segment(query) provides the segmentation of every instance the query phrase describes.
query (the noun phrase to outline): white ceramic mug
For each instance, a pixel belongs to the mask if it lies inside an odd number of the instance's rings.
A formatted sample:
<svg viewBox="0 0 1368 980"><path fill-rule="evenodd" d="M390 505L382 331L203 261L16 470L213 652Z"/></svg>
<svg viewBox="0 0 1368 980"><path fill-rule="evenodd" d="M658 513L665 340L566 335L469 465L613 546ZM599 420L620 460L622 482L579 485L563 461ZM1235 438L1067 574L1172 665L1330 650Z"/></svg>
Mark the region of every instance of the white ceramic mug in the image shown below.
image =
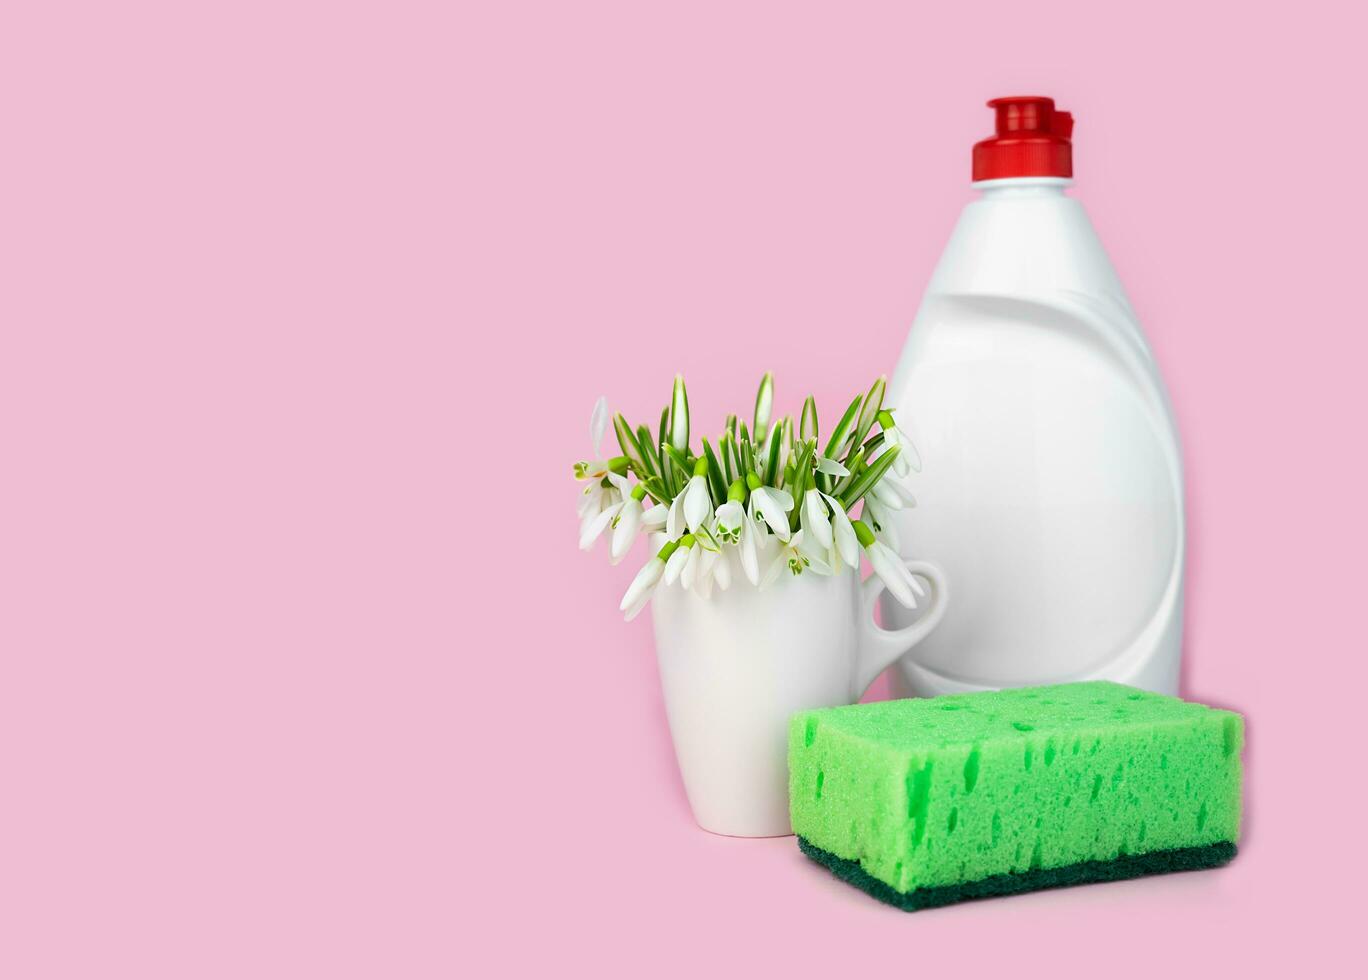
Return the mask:
<svg viewBox="0 0 1368 980"><path fill-rule="evenodd" d="M748 838L791 834L787 786L787 732L790 717L799 710L855 703L882 672L935 628L944 613L948 593L942 571L929 561L907 561L908 568L931 585L922 616L904 629L885 631L873 623L874 606L884 586L875 575L861 584L852 569L835 576L785 574L766 590L755 588L734 564L731 587L704 599L677 584L659 587L652 600L652 614L666 710L684 785L696 820L705 831Z"/></svg>

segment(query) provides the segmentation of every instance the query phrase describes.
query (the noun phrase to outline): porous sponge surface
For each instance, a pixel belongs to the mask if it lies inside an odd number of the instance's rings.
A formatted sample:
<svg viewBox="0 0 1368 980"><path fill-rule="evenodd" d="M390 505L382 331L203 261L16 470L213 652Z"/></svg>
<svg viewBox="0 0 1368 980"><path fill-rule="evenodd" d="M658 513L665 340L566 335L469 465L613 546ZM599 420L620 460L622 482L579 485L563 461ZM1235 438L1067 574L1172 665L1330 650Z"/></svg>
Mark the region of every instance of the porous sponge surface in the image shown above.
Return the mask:
<svg viewBox="0 0 1368 980"><path fill-rule="evenodd" d="M866 874L900 892L1163 851L1238 840L1243 726L1240 715L1108 682L1082 683L866 704L798 713L791 722L789 736L790 799L793 831L818 849L859 865Z"/></svg>

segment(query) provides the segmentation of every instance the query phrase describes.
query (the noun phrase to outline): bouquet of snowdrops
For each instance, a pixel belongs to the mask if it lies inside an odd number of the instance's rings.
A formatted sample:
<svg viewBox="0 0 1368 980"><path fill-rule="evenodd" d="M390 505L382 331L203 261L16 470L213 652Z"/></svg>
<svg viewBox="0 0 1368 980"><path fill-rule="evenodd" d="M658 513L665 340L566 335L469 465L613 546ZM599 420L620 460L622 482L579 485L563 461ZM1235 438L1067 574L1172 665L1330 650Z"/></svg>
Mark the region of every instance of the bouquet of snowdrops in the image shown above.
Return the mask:
<svg viewBox="0 0 1368 980"><path fill-rule="evenodd" d="M659 584L679 584L705 597L732 584L732 566L727 552L736 551L740 569L752 585L765 589L784 573L838 575L846 565L858 571L862 549L891 594L910 609L925 592L898 556L896 533L887 513L915 504L909 492L887 474L902 476L921 466L915 449L883 405L885 380L880 377L866 393L855 397L824 444L820 443L816 401L809 395L797 422L790 416L770 424L774 382L768 373L761 381L750 427L731 414L713 442L703 436L700 455L691 446L688 400L683 376L676 376L671 403L663 409L656 434L645 424L634 429L620 413L611 419L623 455L574 464L575 477L585 483L579 507L581 549L590 549L599 538L609 533L611 561L621 561L641 533L664 532L665 542L638 573L620 603L628 621L642 610ZM597 456L610 420L606 400L600 397L591 415L591 438ZM862 517L853 520L849 513L863 502Z"/></svg>

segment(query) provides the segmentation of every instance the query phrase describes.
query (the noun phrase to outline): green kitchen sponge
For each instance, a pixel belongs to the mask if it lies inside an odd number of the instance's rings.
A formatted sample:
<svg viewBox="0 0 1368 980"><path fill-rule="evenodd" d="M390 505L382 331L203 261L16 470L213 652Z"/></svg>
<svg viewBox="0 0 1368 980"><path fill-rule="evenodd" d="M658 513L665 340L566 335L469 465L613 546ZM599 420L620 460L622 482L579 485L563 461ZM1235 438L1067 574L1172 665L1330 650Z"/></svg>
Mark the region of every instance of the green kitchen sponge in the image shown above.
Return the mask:
<svg viewBox="0 0 1368 980"><path fill-rule="evenodd" d="M1221 864L1234 856L1240 818L1242 720L1239 715L1107 682L1083 683L867 704L802 712L792 719L789 736L791 823L805 853L877 897L909 910L982 896Z"/></svg>

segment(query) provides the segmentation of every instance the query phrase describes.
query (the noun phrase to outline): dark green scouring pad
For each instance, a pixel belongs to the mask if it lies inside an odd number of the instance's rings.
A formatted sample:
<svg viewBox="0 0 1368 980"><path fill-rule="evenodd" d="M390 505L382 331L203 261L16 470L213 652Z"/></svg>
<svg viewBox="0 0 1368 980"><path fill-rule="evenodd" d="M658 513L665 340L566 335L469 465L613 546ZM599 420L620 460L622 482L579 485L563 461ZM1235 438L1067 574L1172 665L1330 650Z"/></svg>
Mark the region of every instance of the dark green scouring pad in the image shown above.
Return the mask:
<svg viewBox="0 0 1368 980"><path fill-rule="evenodd" d="M1239 715L1107 682L1084 683L858 705L799 713L791 723L789 753L791 817L802 851L874 897L909 911L983 897L1216 866L1234 858L1240 819L1242 720Z"/></svg>
<svg viewBox="0 0 1368 980"><path fill-rule="evenodd" d="M1122 856L1110 860L1081 862L1057 868L1029 870L1021 873L1006 873L953 885L934 886L907 892L898 891L867 873L858 862L845 859L815 846L799 836L800 849L809 857L828 868L839 878L879 900L907 911L914 911L984 898L1091 883L1122 880L1156 874L1212 868L1228 863L1236 854L1236 845L1230 842Z"/></svg>

